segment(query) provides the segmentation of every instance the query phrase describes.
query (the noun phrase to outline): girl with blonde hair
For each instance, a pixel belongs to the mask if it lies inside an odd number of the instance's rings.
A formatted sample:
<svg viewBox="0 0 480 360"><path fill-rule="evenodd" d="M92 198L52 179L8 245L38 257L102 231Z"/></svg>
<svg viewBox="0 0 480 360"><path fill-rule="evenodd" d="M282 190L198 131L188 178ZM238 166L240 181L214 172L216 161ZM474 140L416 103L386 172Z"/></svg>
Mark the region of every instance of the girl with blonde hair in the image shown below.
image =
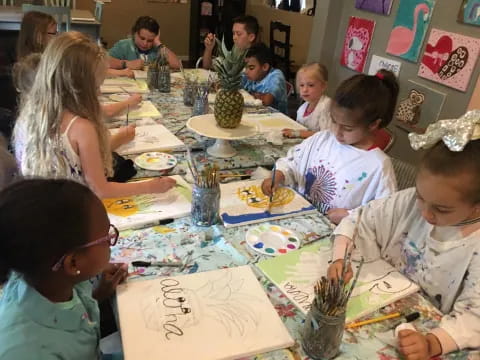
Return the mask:
<svg viewBox="0 0 480 360"><path fill-rule="evenodd" d="M88 185L100 198L123 196L167 191L175 185L175 181L167 177L153 179L149 181L127 184L108 182L106 176L112 175L112 161L107 131L102 120L98 94L99 86L103 82L107 67L106 57L104 51L80 32L69 32L58 36L48 44L41 59L33 86L20 112L14 131L14 143L17 159L20 159L20 170L23 175L53 178L69 178ZM22 134L29 135L21 142Z"/></svg>

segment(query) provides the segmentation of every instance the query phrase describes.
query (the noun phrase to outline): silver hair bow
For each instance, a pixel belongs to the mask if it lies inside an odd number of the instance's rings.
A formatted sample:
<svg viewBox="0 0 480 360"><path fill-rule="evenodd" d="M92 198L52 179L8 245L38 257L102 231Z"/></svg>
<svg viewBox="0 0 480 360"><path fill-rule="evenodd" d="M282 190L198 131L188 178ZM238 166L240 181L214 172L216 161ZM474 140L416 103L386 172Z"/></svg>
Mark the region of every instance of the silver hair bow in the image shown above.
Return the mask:
<svg viewBox="0 0 480 360"><path fill-rule="evenodd" d="M427 149L435 145L438 141L442 140L449 150L458 152L463 150L470 140L480 139L480 110L473 110L468 112L458 119L441 120L428 126L424 134L411 133L408 135L411 145L414 150Z"/></svg>

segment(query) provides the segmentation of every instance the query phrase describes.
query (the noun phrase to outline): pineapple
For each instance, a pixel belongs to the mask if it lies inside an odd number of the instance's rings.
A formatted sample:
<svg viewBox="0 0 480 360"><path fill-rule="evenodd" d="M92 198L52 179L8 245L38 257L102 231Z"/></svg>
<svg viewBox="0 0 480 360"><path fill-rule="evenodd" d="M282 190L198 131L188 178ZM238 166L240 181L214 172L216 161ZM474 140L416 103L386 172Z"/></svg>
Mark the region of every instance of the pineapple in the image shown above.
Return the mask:
<svg viewBox="0 0 480 360"><path fill-rule="evenodd" d="M245 64L245 50L241 50L234 46L231 52L227 50L223 40L221 44L217 39L217 43L219 50L219 56L213 60L213 69L217 72L220 83L220 89L216 96L214 106L214 116L219 127L226 128L235 128L240 124L243 111L244 100L242 94L238 91L241 87L241 74Z"/></svg>

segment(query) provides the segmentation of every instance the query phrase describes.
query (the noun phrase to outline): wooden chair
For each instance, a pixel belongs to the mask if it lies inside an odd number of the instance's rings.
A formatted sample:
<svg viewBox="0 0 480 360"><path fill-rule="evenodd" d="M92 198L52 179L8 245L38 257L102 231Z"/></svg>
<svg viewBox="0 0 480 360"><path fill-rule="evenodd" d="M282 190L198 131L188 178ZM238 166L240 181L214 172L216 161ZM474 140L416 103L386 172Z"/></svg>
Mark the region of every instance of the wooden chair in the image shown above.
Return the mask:
<svg viewBox="0 0 480 360"><path fill-rule="evenodd" d="M22 4L22 11L25 13L31 11L36 11L46 13L52 15L55 19L57 23L57 31L62 32L62 24L65 23L65 30L66 32L70 31L71 25L71 9L68 7L61 7L45 6L26 4Z"/></svg>
<svg viewBox="0 0 480 360"><path fill-rule="evenodd" d="M289 81L291 78L291 73L290 68L291 64L290 57L290 35L291 27L282 23L278 21L272 21L270 24L270 48L273 55L274 60L275 64L284 74L286 80ZM277 32L282 34L284 38L283 41L279 40L274 36Z"/></svg>
<svg viewBox="0 0 480 360"><path fill-rule="evenodd" d="M393 132L390 130L386 128L382 128L382 129L377 130L375 136L375 145L386 153L391 149L395 140L395 136Z"/></svg>
<svg viewBox="0 0 480 360"><path fill-rule="evenodd" d="M292 95L294 91L294 87L293 84L287 81L286 82L286 88L287 98L291 96L289 95Z"/></svg>
<svg viewBox="0 0 480 360"><path fill-rule="evenodd" d="M2 6L15 6L15 0L2 0Z"/></svg>
<svg viewBox="0 0 480 360"><path fill-rule="evenodd" d="M95 5L94 16L96 20L100 23L102 22L103 10L104 2L99 0L95 0Z"/></svg>

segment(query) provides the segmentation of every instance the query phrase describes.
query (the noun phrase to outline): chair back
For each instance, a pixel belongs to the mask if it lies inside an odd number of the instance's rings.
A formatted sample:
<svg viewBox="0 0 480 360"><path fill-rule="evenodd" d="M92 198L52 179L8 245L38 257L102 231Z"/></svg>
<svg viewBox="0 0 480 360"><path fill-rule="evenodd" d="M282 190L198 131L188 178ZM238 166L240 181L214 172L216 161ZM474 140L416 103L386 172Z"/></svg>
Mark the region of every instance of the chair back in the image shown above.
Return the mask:
<svg viewBox="0 0 480 360"><path fill-rule="evenodd" d="M200 66L203 60L203 57L199 57L196 62L195 65L195 67L197 70Z"/></svg>
<svg viewBox="0 0 480 360"><path fill-rule="evenodd" d="M375 145L386 153L391 149L395 140L395 136L393 132L387 128L377 129L375 136Z"/></svg>
<svg viewBox="0 0 480 360"><path fill-rule="evenodd" d="M289 81L291 77L291 73L290 68L291 64L290 57L290 35L291 27L282 23L278 21L272 21L270 24L270 48L275 62L277 67L283 72L286 80Z"/></svg>
<svg viewBox="0 0 480 360"><path fill-rule="evenodd" d="M286 89L287 97L288 97L294 92L294 88L293 84L287 81L286 82Z"/></svg>
<svg viewBox="0 0 480 360"><path fill-rule="evenodd" d="M68 7L62 7L44 6L27 4L23 4L22 9L24 13L32 11L36 11L46 13L52 15L55 19L57 23L57 31L62 32L62 24L65 23L65 30L66 32L70 31L71 23L71 9Z"/></svg>
<svg viewBox="0 0 480 360"><path fill-rule="evenodd" d="M76 0L44 0L44 4L45 6L64 7L76 8Z"/></svg>
<svg viewBox="0 0 480 360"><path fill-rule="evenodd" d="M2 0L2 6L15 6L15 0Z"/></svg>
<svg viewBox="0 0 480 360"><path fill-rule="evenodd" d="M417 169L416 167L397 158L391 157L393 167L397 182L397 186L398 190L402 190L411 187L415 186L415 181L416 177Z"/></svg>

